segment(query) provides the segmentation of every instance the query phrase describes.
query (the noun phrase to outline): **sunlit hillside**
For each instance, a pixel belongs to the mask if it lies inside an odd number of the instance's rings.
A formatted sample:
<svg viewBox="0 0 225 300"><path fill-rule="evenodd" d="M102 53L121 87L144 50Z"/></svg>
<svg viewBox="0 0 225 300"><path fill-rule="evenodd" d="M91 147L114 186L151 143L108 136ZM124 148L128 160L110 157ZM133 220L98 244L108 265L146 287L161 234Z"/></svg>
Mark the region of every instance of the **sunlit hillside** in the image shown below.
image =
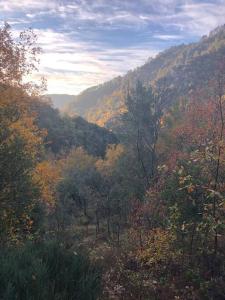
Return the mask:
<svg viewBox="0 0 225 300"><path fill-rule="evenodd" d="M123 77L119 77L100 85L86 90L72 100L67 106L67 112L74 112L84 117L88 120L103 126L111 123L112 121L125 107L124 96L127 92L127 87L133 88L139 79L145 85L153 84L160 88L165 86L169 88L171 93L171 100L174 102L181 97L188 97L190 93L200 89L206 89L215 76L219 64L225 53L225 27L221 26L208 35L201 38L199 42L186 45L175 46L161 53L154 58L149 60L146 64L134 70L129 72Z"/></svg>
<svg viewBox="0 0 225 300"><path fill-rule="evenodd" d="M49 1L23 0L19 2L0 0L0 228L0 300L225 300L225 27L224 23L225 1L171 0L144 1L116 0Z"/></svg>

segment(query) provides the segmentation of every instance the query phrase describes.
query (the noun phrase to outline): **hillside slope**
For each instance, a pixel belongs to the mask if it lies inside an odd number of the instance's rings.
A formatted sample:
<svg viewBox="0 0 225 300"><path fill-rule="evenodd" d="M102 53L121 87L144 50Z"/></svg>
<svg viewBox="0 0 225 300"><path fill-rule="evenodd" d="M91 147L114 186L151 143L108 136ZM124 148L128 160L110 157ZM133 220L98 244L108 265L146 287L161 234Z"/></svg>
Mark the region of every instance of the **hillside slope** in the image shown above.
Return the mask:
<svg viewBox="0 0 225 300"><path fill-rule="evenodd" d="M75 113L85 118L89 121L96 123L101 126L110 126L111 121L119 114L124 111L124 92L136 84L138 79L145 84L153 83L160 86L161 82L165 82L172 92L170 101L174 101L181 96L187 96L192 91L198 88L206 88L210 80L214 77L220 61L225 57L225 25L214 30L207 36L202 37L199 42L186 45L175 46L157 55L155 59L150 59L142 66L132 71L129 71L125 76L116 78L100 85L89 88L74 98L74 99L67 107L67 111L71 113Z"/></svg>
<svg viewBox="0 0 225 300"><path fill-rule="evenodd" d="M59 155L63 154L64 155L70 152L74 148L82 147L90 154L94 156L101 156L103 157L109 144L115 144L118 142L117 139L113 133L104 128L102 128L94 124L88 122L81 117L77 116L72 117L61 115L57 109L55 109L46 102L38 102L32 107L37 116L37 124L39 128L47 130L47 134L45 138L45 147L55 154Z"/></svg>

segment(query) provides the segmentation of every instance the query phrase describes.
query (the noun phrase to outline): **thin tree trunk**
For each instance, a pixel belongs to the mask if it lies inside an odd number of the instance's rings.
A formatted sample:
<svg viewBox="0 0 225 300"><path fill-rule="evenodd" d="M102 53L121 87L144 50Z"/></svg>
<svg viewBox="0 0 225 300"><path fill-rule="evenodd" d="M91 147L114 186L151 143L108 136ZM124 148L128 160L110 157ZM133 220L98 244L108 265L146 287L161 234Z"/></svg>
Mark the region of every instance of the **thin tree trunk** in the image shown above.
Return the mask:
<svg viewBox="0 0 225 300"><path fill-rule="evenodd" d="M220 92L219 95L219 109L221 126L219 136L218 156L216 165L215 180L214 190L216 191L218 186L219 176L220 169L221 155L222 146L221 145L223 140L224 122L223 110L222 103L222 92ZM214 247L214 251L215 255L217 254L218 244L218 236L217 229L215 229ZM213 216L216 222L216 205L217 199L216 201L216 196L214 196L213 203Z"/></svg>

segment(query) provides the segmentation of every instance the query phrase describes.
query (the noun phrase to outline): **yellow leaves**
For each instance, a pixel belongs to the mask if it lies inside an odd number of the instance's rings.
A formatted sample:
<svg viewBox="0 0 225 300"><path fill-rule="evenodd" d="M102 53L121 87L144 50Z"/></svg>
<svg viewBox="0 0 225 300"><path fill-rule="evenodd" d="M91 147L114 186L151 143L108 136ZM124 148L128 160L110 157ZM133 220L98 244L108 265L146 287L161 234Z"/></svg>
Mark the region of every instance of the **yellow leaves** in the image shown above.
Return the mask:
<svg viewBox="0 0 225 300"><path fill-rule="evenodd" d="M34 125L34 120L33 118L28 116L24 116L24 117L19 119L15 122L11 123L9 126L11 133L9 140L12 140L18 136L22 138L24 142L24 153L26 153L34 159L37 154L39 150L39 146L42 145L43 141L43 136L45 135L45 131L40 131L36 125Z"/></svg>
<svg viewBox="0 0 225 300"><path fill-rule="evenodd" d="M107 150L105 159L103 160L101 159L96 162L96 166L99 171L103 174L108 175L112 172L115 166L117 161L123 154L125 150L123 145L119 144L117 145L110 145Z"/></svg>
<svg viewBox="0 0 225 300"><path fill-rule="evenodd" d="M157 228L148 232L147 237L147 241L145 247L142 248L144 249L138 250L138 252L137 257L147 264L150 265L165 261L170 261L168 260L172 259L175 254L173 248L172 249L172 244L175 238L172 233L167 230L161 229L162 228Z"/></svg>
<svg viewBox="0 0 225 300"><path fill-rule="evenodd" d="M121 106L119 110L119 112L121 115L125 113L126 111L127 113L127 109L125 105L123 106Z"/></svg>
<svg viewBox="0 0 225 300"><path fill-rule="evenodd" d="M74 168L82 171L87 170L93 166L94 166L95 162L96 162L96 158L88 154L83 148L79 147L80 148L74 149L72 150L66 159L62 159L60 162L61 165L63 170L66 169L67 171L71 169L72 171Z"/></svg>
<svg viewBox="0 0 225 300"><path fill-rule="evenodd" d="M7 130L7 135L4 136L4 140L1 140L0 143L10 146L8 145L12 144L18 138L23 141L24 147L24 153L33 159L37 156L37 152L40 150L40 146L43 142L43 139L46 134L45 130L40 130L35 123L35 116L31 109L33 103L38 100L36 98L32 98L22 89L8 86L0 91L0 112L4 117L0 123L0 128L3 130Z"/></svg>
<svg viewBox="0 0 225 300"><path fill-rule="evenodd" d="M192 177L193 176L189 175L184 176L183 171L184 171L182 168L182 172L179 172L178 170L179 178L179 185L183 187L179 188L179 190L183 190L186 189L189 194L193 192L196 188L196 184L195 186L192 182ZM182 173L182 177L181 175Z"/></svg>
<svg viewBox="0 0 225 300"><path fill-rule="evenodd" d="M39 100L34 95L33 90L38 91L38 87L31 83L23 84L23 77L32 71L36 60L37 48L33 47L32 32L30 31L20 35L18 39L14 40L9 26L7 25L0 30L0 57L1 57L0 80L0 155L2 159L0 163L1 175L4 183L1 187L0 195L2 212L0 217L1 225L4 224L4 234L10 239L16 240L25 236L33 227L32 212L35 207L37 207L38 188L33 175L34 169L38 159L41 155L41 150L43 143L43 138L46 133L38 128L35 122L35 114L33 111L34 103Z"/></svg>
<svg viewBox="0 0 225 300"><path fill-rule="evenodd" d="M56 194L56 188L57 184L61 178L61 169L59 165L53 162L49 161L44 161L39 163L36 167L33 177L34 182L39 185L41 191L41 195L42 199L46 204L50 206L54 206L55 202Z"/></svg>
<svg viewBox="0 0 225 300"><path fill-rule="evenodd" d="M121 144L117 144L119 145L109 145L107 151L106 156L106 160L108 163L109 164L114 164L117 159L124 153L124 149L125 150L123 145Z"/></svg>
<svg viewBox="0 0 225 300"><path fill-rule="evenodd" d="M185 182L185 177L179 177L179 185L183 185Z"/></svg>
<svg viewBox="0 0 225 300"><path fill-rule="evenodd" d="M124 94L122 91L115 91L113 94L108 97L100 99L100 101L96 108L94 108L90 111L88 113L85 118L90 122L96 123L99 127L104 127L108 121L115 119L119 115L125 113L127 110L125 103Z"/></svg>

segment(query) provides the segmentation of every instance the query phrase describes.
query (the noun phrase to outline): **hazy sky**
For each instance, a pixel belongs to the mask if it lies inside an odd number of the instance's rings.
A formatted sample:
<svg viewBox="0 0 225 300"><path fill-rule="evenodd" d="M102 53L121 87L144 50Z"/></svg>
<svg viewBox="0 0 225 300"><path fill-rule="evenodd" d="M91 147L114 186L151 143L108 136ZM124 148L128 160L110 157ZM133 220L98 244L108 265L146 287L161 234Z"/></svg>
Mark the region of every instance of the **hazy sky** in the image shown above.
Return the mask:
<svg viewBox="0 0 225 300"><path fill-rule="evenodd" d="M31 27L38 35L38 41L44 52L41 56L40 73L48 79L48 93L61 93L76 94L88 87L105 81L143 64L146 60L169 46L198 40L202 35L207 34L217 26L225 23L225 0L125 0L76 0L72 1L34 0L0 0L0 19L2 24L6 20L12 27L15 32Z"/></svg>

